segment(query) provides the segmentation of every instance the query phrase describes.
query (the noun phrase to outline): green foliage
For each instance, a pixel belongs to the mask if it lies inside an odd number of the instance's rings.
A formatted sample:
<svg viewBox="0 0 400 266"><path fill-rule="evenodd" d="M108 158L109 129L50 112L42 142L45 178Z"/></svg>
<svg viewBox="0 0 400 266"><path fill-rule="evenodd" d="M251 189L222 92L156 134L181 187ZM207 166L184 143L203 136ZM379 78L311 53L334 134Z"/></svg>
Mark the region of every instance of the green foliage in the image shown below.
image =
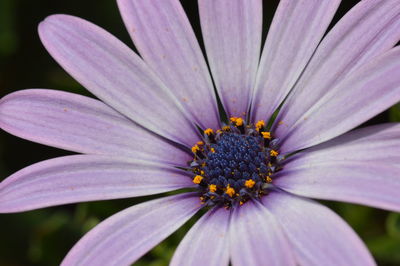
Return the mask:
<svg viewBox="0 0 400 266"><path fill-rule="evenodd" d="M389 117L390 121L395 122L400 122L400 103L398 103L389 110Z"/></svg>

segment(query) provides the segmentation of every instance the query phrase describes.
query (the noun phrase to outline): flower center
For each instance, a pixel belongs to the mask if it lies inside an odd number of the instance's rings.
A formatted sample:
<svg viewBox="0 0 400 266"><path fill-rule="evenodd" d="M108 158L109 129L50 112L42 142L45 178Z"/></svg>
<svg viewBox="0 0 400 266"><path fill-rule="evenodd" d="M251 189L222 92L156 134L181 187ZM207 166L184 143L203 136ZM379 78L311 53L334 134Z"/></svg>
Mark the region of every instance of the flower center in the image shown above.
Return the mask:
<svg viewBox="0 0 400 266"><path fill-rule="evenodd" d="M264 121L259 121L255 124L246 124L242 118L232 117L228 125L215 132L211 129L204 130L204 140L199 142L191 148L195 158L190 163L190 171L193 172L193 182L198 185L197 189L201 195L200 198L202 202L208 206L220 205L228 208L242 205L250 199L258 199L267 193L267 189L273 181L273 174L281 169L283 157L279 155L277 144L279 139L273 138L271 133L266 130Z"/></svg>

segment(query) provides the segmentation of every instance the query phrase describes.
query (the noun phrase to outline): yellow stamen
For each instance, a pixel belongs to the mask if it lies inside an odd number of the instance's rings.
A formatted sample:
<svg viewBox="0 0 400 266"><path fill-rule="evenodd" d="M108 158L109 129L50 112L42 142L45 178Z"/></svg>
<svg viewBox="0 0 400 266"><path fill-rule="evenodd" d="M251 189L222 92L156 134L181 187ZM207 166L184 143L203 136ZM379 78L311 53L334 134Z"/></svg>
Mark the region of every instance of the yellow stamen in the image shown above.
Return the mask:
<svg viewBox="0 0 400 266"><path fill-rule="evenodd" d="M263 138L267 139L271 139L271 135L270 132L261 132L261 133L263 137Z"/></svg>
<svg viewBox="0 0 400 266"><path fill-rule="evenodd" d="M212 148L210 149L212 153L215 153L215 150L216 149Z"/></svg>
<svg viewBox="0 0 400 266"><path fill-rule="evenodd" d="M244 120L242 118L238 117L232 117L231 116L230 121L236 125L237 126L242 126L244 122Z"/></svg>
<svg viewBox="0 0 400 266"><path fill-rule="evenodd" d="M241 201L239 202L240 206L244 204L244 203L245 202Z"/></svg>
<svg viewBox="0 0 400 266"><path fill-rule="evenodd" d="M226 188L226 189L225 193L227 194L231 197L233 197L234 194L235 196L235 192L234 188L230 187L229 183L227 187Z"/></svg>
<svg viewBox="0 0 400 266"><path fill-rule="evenodd" d="M210 128L206 128L208 129L204 130L204 133L209 136L213 134L213 130Z"/></svg>
<svg viewBox="0 0 400 266"><path fill-rule="evenodd" d="M261 130L259 129L262 129L265 125L265 121L264 120L260 120L256 123L255 127L256 125L256 130L259 131Z"/></svg>
<svg viewBox="0 0 400 266"><path fill-rule="evenodd" d="M251 188L255 185L255 181L251 179L249 179L245 181L245 185L247 188Z"/></svg>
<svg viewBox="0 0 400 266"><path fill-rule="evenodd" d="M266 182L269 183L273 182L272 181L272 178L268 176L266 178Z"/></svg>
<svg viewBox="0 0 400 266"><path fill-rule="evenodd" d="M200 172L201 175L204 175L205 173L202 169Z"/></svg>
<svg viewBox="0 0 400 266"><path fill-rule="evenodd" d="M203 141L199 141L198 140L197 145L201 145L199 146L204 145L204 142Z"/></svg>
<svg viewBox="0 0 400 266"><path fill-rule="evenodd" d="M272 150L270 151L270 155L274 157L278 156L279 152L278 154L278 151Z"/></svg>
<svg viewBox="0 0 400 266"><path fill-rule="evenodd" d="M197 144L195 145L191 148L191 149L193 153L195 153L200 150L199 146Z"/></svg>
<svg viewBox="0 0 400 266"><path fill-rule="evenodd" d="M223 126L222 129L224 131L229 131L230 130L230 126Z"/></svg>
<svg viewBox="0 0 400 266"><path fill-rule="evenodd" d="M203 178L202 176L198 175L196 175L193 180L193 183L198 184L200 184Z"/></svg>
<svg viewBox="0 0 400 266"><path fill-rule="evenodd" d="M242 118L238 118L236 121L236 126L242 126L244 122Z"/></svg>
<svg viewBox="0 0 400 266"><path fill-rule="evenodd" d="M200 201L202 201L199 203L204 204L205 204L204 199L204 197L200 197Z"/></svg>
<svg viewBox="0 0 400 266"><path fill-rule="evenodd" d="M209 191L212 192L216 192L217 190L217 186L214 184L210 184L209 187Z"/></svg>

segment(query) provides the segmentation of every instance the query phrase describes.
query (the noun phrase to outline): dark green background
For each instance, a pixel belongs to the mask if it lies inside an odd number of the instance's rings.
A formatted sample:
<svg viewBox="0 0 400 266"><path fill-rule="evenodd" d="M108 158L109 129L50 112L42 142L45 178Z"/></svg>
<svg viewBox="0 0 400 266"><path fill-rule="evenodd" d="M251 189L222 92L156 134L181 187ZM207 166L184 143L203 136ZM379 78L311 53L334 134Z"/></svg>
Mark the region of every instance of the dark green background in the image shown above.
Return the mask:
<svg viewBox="0 0 400 266"><path fill-rule="evenodd" d="M58 13L71 14L85 18L105 28L133 48L128 35L125 30L114 0L88 0L84 1L74 0L0 0L0 97L11 92L27 88L48 88L69 91L89 95L83 88L62 70L48 54L41 44L37 32L37 24L48 15ZM67 252L81 236L100 221L122 209L142 201L147 200L152 197L76 204L16 214L0 214L0 265L57 265ZM344 218L358 233L367 244L380 265L400 265L400 214L350 204L334 203L326 203ZM0 137L0 181L17 170L36 162L71 153L29 142L1 132ZM176 246L194 221L193 219L181 229L142 258L136 265L166 265ZM201 39L196 5L194 0L182 1L198 37ZM391 121L400 121L400 106L398 105L367 123L373 124ZM265 22L264 37L278 1L264 1ZM339 18L358 1L346 1L341 6L335 20Z"/></svg>

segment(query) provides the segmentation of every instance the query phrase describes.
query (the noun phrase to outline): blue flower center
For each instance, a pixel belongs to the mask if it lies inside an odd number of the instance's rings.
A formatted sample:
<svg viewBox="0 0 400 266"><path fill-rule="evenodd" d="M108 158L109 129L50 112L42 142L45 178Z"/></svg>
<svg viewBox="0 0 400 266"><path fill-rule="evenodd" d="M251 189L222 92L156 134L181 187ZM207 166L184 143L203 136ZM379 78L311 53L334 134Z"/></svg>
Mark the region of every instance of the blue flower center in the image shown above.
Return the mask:
<svg viewBox="0 0 400 266"><path fill-rule="evenodd" d="M243 119L233 117L229 125L215 132L211 129L204 130L204 140L199 142L191 148L195 157L190 164L190 170L194 173L193 182L198 185L198 189L201 201L208 206L213 206L218 205L228 208L242 205L250 199L258 199L267 193L267 189L273 181L273 176L277 171L281 169L281 163L283 159L279 154L277 147L278 140L273 138L270 132L266 131L264 122L260 121L255 124L246 124Z"/></svg>

